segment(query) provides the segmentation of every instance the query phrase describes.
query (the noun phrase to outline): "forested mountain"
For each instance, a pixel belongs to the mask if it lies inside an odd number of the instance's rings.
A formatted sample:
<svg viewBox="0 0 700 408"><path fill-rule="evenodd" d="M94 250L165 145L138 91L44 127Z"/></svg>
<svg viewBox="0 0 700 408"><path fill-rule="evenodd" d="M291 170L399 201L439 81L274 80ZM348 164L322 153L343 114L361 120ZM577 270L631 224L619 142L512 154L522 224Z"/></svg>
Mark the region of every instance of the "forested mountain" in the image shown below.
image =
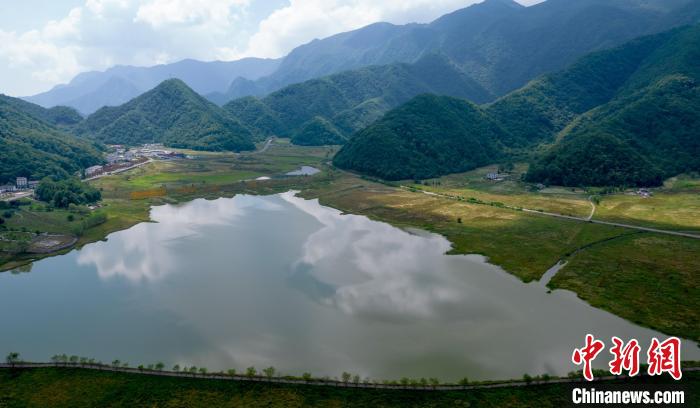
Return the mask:
<svg viewBox="0 0 700 408"><path fill-rule="evenodd" d="M23 100L18 98L11 98L0 94L0 98L6 99L10 103L16 108L34 117L50 124L65 127L74 125L83 120L83 117L73 108L65 106L56 106L48 109L43 107Z"/></svg>
<svg viewBox="0 0 700 408"><path fill-rule="evenodd" d="M427 54L443 54L491 95L500 96L520 87L535 77L562 69L580 57L590 52L619 45L634 38L663 31L673 27L698 21L700 17L700 2L693 0L551 0L526 8L511 0L487 0L444 16L429 24L410 24L402 26L380 23L312 42L294 49L271 75L256 80L242 79L233 82L226 94L216 96L216 102L248 95L264 95L291 84L343 71L374 65L383 65L400 62L413 63Z"/></svg>
<svg viewBox="0 0 700 408"><path fill-rule="evenodd" d="M335 134L331 139L340 142L356 131L370 124L388 110L422 93L433 93L461 97L481 102L491 99L490 95L443 56L437 55L427 55L414 64L397 64L368 67L288 86L262 99L248 97L233 101L224 106L229 113L262 137L273 135L290 137L303 144L310 144L310 140L330 140L328 131ZM325 133L314 136L310 133L315 130Z"/></svg>
<svg viewBox="0 0 700 408"><path fill-rule="evenodd" d="M106 143L119 144L162 143L174 147L207 150L224 150L237 151L254 149L251 132L219 107L200 96L180 80L174 79L165 81L152 90L118 107L105 107L92 114L76 128L77 132Z"/></svg>
<svg viewBox="0 0 700 408"><path fill-rule="evenodd" d="M697 134L700 127L700 26L696 25L636 40L617 48L595 53L583 58L564 71L542 77L493 103L482 107L482 113L503 130L498 139L503 154L521 153L552 144L541 157L534 157L527 180L564 185L656 185L664 178L687 170L700 170L700 139ZM399 127L386 127L386 121L407 123L410 116L440 112L447 98L436 98L431 103L421 100L423 112L405 111L402 106L387 114L385 118L359 133L339 152L334 161L338 166L392 179L419 178L457 171L451 162L433 154L433 144L449 142L448 148L457 149L464 143L470 143L482 124L472 121L474 128L466 128L460 117L441 116L443 121L453 122L436 124L421 130L428 135L434 135L435 139L426 143L422 137ZM431 158L422 162L426 170L404 165L405 160L367 162L362 158L382 146L394 145L401 139L402 154ZM464 128L462 138L442 135L441 126ZM484 155L467 150L465 161L473 157L475 163Z"/></svg>
<svg viewBox="0 0 700 408"><path fill-rule="evenodd" d="M231 62L204 62L192 60L184 60L179 62L151 67L116 66L103 72L89 72L78 75L69 84L57 86L48 92L25 98L27 100L45 107L60 105L70 106L85 114L90 114L104 106L118 106L153 88L165 80L173 78L181 79L197 92L201 94L223 91L237 78L257 79L270 74L275 71L279 64L279 60L248 58Z"/></svg>
<svg viewBox="0 0 700 408"><path fill-rule="evenodd" d="M465 100L429 95L422 95L388 113L380 120L368 128L357 133L350 142L334 158L334 165L391 180L402 179L409 177L421 179L451 173L464 171L497 161L502 155L502 147L499 142L507 137L505 131L479 107Z"/></svg>
<svg viewBox="0 0 700 408"><path fill-rule="evenodd" d="M303 125L300 130L296 132L292 138L292 143L299 145L313 146L332 145L337 145L345 143L346 137L331 123L322 117L315 117Z"/></svg>
<svg viewBox="0 0 700 408"><path fill-rule="evenodd" d="M81 169L101 162L101 155L97 146L90 141L79 139L60 130L41 118L48 118L55 122L62 122L72 115L63 113L64 109L47 110L18 99L0 95L0 150L1 154L0 165L0 183L13 182L15 178L21 176L38 179L51 175L62 177L75 173Z"/></svg>

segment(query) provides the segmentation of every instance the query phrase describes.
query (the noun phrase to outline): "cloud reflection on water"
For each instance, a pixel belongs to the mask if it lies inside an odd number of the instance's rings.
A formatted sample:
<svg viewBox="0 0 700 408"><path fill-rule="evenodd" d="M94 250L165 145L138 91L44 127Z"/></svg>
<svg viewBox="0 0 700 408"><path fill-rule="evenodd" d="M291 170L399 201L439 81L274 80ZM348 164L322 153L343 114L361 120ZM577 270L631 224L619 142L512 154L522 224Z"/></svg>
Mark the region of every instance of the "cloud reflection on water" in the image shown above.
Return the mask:
<svg viewBox="0 0 700 408"><path fill-rule="evenodd" d="M165 205L153 207L151 211L151 219L158 224L139 224L126 231L118 232L109 236L110 246L103 242L90 245L81 250L77 259L78 265L94 265L101 279L108 279L120 276L134 283L158 281L177 269L173 264L175 257L172 252L177 250L178 245L185 240L197 237L203 227L218 225L230 225L246 213L246 209L251 207L271 211L283 210L280 206L270 202L258 200L248 196L239 196L234 199L198 200L182 205Z"/></svg>
<svg viewBox="0 0 700 408"><path fill-rule="evenodd" d="M335 288L335 292L321 301L326 304L334 306L348 314L382 320L398 321L419 318L435 318L442 310L463 301L465 293L454 284L452 274L435 274L435 258L442 255L450 249L450 243L442 237L433 234L418 236L383 223L377 223L363 216L345 215L334 209L320 206L316 200L309 201L296 197L291 192L280 195L284 200L317 219L324 227L310 235L303 246L303 255L295 267L299 271L310 274L321 283Z"/></svg>

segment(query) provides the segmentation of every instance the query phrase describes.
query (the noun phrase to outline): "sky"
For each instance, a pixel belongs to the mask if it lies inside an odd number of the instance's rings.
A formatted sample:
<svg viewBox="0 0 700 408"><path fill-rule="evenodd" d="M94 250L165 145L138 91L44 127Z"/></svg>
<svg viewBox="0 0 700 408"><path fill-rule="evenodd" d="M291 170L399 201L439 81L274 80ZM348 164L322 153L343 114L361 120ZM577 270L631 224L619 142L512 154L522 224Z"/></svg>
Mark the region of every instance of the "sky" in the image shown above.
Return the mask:
<svg viewBox="0 0 700 408"><path fill-rule="evenodd" d="M78 73L96 70L101 71L116 65L150 66L190 58L207 61L216 60L234 60L246 57L278 58L285 55L298 45L380 21L402 24L413 22L425 23L447 13L481 1L475 0L156 0L0 0L0 93L16 96L26 96L45 91L58 84L67 83ZM531 5L543 0L517 0L522 4Z"/></svg>

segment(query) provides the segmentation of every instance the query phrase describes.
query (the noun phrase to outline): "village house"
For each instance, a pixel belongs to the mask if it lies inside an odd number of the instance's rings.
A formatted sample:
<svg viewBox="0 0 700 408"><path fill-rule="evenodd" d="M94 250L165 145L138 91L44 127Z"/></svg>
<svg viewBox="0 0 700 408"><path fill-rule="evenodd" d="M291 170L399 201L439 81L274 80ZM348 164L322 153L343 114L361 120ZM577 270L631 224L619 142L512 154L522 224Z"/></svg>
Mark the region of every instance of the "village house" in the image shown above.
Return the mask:
<svg viewBox="0 0 700 408"><path fill-rule="evenodd" d="M18 190L28 189L28 179L25 177L17 177L16 180L16 186Z"/></svg>
<svg viewBox="0 0 700 408"><path fill-rule="evenodd" d="M0 185L0 194L9 193L16 191L16 186L14 185L8 184L6 185Z"/></svg>
<svg viewBox="0 0 700 408"><path fill-rule="evenodd" d="M508 176L509 175L505 174L490 172L492 173L487 173L485 177L487 180L496 181L501 181L507 178Z"/></svg>
<svg viewBox="0 0 700 408"><path fill-rule="evenodd" d="M86 176L89 177L96 175L102 172L103 168L103 166L97 165L96 166L92 166L86 169L85 172Z"/></svg>
<svg viewBox="0 0 700 408"><path fill-rule="evenodd" d="M652 192L646 189L640 189L637 191L637 195L641 196L643 198L649 198L653 196Z"/></svg>

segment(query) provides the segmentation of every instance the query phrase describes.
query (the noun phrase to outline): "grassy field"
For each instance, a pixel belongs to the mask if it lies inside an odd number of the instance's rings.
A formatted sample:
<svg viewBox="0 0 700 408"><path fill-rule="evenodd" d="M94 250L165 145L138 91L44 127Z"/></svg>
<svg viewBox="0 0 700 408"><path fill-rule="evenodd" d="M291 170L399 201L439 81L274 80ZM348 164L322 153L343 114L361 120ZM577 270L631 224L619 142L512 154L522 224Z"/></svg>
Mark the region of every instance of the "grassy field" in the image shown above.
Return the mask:
<svg viewBox="0 0 700 408"><path fill-rule="evenodd" d="M621 222L669 230L690 231L700 231L700 185L693 183L687 182L684 187L670 187L657 190L651 198L644 198L628 194L619 194L603 197L597 210L595 218L608 221Z"/></svg>
<svg viewBox="0 0 700 408"><path fill-rule="evenodd" d="M518 165L506 180L500 181L490 181L485 178L486 174L499 171L497 166L490 166L481 168L465 173L451 175L432 180L425 180L420 186L411 181L403 183L422 190L462 197L466 199L473 198L485 202L503 203L508 206L553 212L571 216L586 217L590 214L592 208L585 191L578 189L552 188L540 190L533 189L531 185L521 182L520 177L525 170L524 166Z"/></svg>
<svg viewBox="0 0 700 408"><path fill-rule="evenodd" d="M280 385L196 379L186 379L72 369L0 370L0 407L128 407L141 406L164 407L285 407L460 407L558 407L571 405L571 385L549 384L526 387L463 391L413 391L363 390L316 386ZM666 390L679 386L670 382L668 377L646 378L612 385L624 389L638 388L646 384L662 387ZM685 372L682 385L688 399L700 394L700 375L696 372Z"/></svg>
<svg viewBox="0 0 700 408"><path fill-rule="evenodd" d="M550 282L550 287L569 289L594 306L607 310L638 324L654 328L667 333L679 334L696 341L700 340L700 240L686 239L678 237L644 233L632 235L597 245L573 256L571 260Z"/></svg>

